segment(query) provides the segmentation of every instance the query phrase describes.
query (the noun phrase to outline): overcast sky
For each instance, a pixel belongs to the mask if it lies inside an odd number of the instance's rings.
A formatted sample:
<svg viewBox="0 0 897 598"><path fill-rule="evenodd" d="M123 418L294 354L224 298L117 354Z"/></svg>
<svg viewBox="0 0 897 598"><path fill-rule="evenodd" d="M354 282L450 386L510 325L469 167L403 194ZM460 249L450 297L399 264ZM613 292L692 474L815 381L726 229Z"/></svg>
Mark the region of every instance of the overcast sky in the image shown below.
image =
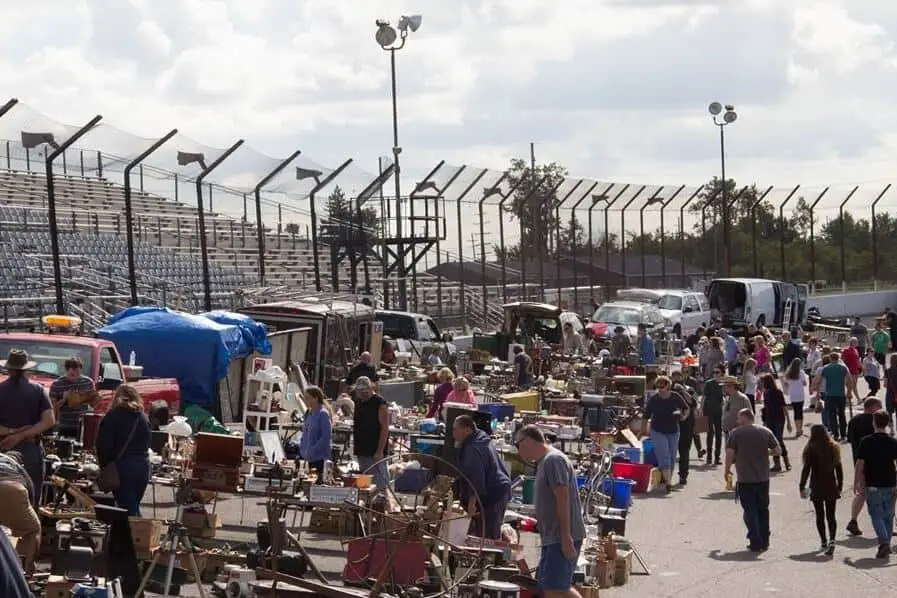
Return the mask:
<svg viewBox="0 0 897 598"><path fill-rule="evenodd" d="M880 0L442 0L45 0L4 3L0 29L0 79L5 93L60 122L78 124L101 112L107 123L145 137L159 137L173 126L209 146L224 147L240 136L256 150L277 158L301 147L304 156L329 167L351 156L371 172L391 147L388 56L373 40L375 18L421 13L424 23L398 55L401 144L407 171L422 173L439 160L503 169L512 156L525 156L533 140L539 161L557 160L579 177L673 185L702 183L719 171L718 136L706 109L711 100L734 104L740 118L727 129L729 174L741 183L823 185L855 183L884 184L897 166L897 123L891 123L890 109L897 90L897 2Z"/></svg>

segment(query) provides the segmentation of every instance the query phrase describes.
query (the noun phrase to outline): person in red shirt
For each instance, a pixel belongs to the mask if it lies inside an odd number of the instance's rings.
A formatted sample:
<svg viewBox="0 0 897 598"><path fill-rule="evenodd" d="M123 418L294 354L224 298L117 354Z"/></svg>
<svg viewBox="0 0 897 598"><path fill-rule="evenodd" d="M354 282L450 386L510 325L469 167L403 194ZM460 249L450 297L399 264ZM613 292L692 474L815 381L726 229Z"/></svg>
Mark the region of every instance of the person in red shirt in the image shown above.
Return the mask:
<svg viewBox="0 0 897 598"><path fill-rule="evenodd" d="M859 341L856 337L851 337L849 346L842 350L841 357L843 362L850 372L852 381L847 389L848 393L847 401L852 401L851 394L859 403L860 399L858 392L856 382L857 378L862 372L862 363L858 349Z"/></svg>

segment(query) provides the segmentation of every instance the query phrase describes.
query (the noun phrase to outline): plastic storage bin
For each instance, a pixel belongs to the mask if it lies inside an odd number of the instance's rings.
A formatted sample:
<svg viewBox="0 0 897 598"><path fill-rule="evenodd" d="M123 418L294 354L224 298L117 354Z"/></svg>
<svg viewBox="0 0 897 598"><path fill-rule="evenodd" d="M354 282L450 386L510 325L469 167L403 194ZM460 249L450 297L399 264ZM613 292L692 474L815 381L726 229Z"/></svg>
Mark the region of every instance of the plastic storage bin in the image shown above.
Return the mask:
<svg viewBox="0 0 897 598"><path fill-rule="evenodd" d="M658 465L658 463L654 449L653 442L649 437L642 440L642 463L654 466Z"/></svg>
<svg viewBox="0 0 897 598"><path fill-rule="evenodd" d="M617 447L615 450L615 455L621 456L631 463L639 464L643 463L643 449L636 447L631 447L627 446L625 447Z"/></svg>
<svg viewBox="0 0 897 598"><path fill-rule="evenodd" d="M632 500L633 487L637 484L635 481L624 478L605 478L602 484L602 492L611 497L611 507L618 509L626 510L631 506Z"/></svg>
<svg viewBox="0 0 897 598"><path fill-rule="evenodd" d="M497 422L502 422L506 419L510 421L513 420L515 407L513 404L501 403L486 403L478 405L478 411L488 413L492 416L493 420Z"/></svg>
<svg viewBox="0 0 897 598"><path fill-rule="evenodd" d="M650 465L635 463L615 462L612 469L613 475L617 478L622 478L631 480L635 482L632 491L636 493L645 493L650 489L651 479L651 474L654 467Z"/></svg>
<svg viewBox="0 0 897 598"><path fill-rule="evenodd" d="M423 454L441 456L444 444L444 440L439 439L412 437L411 442L411 451Z"/></svg>

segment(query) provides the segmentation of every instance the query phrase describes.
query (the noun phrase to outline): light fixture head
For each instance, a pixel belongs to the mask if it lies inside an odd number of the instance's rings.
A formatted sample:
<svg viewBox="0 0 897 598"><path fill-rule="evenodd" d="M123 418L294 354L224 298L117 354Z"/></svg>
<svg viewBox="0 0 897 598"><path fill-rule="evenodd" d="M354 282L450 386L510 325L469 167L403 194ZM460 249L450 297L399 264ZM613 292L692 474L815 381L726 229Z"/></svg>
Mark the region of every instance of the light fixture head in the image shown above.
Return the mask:
<svg viewBox="0 0 897 598"><path fill-rule="evenodd" d="M410 16L402 16L399 21L398 26L399 31L404 32L410 31L411 32L416 32L422 24L422 15L412 15Z"/></svg>
<svg viewBox="0 0 897 598"><path fill-rule="evenodd" d="M665 200L665 198L658 196L656 197L652 197L647 201L645 205L648 206L656 204L662 204Z"/></svg>
<svg viewBox="0 0 897 598"><path fill-rule="evenodd" d="M313 179L317 179L323 175L322 171L313 169L309 169L300 167L296 167L296 176L297 180Z"/></svg>
<svg viewBox="0 0 897 598"><path fill-rule="evenodd" d="M388 48L396 42L398 35L395 29L390 25L388 21L378 20L377 25L378 29L375 35L375 39L382 48Z"/></svg>
<svg viewBox="0 0 897 598"><path fill-rule="evenodd" d="M417 183L413 192L414 193L419 193L429 189L429 190L438 191L438 187L434 181L430 180L425 180Z"/></svg>
<svg viewBox="0 0 897 598"><path fill-rule="evenodd" d="M593 193L592 198L593 205L602 202L607 202L609 198L605 195L601 194L594 194Z"/></svg>
<svg viewBox="0 0 897 598"><path fill-rule="evenodd" d="M483 193L483 199L486 199L492 196L497 195L501 195L501 189L497 186L490 187L484 188Z"/></svg>
<svg viewBox="0 0 897 598"><path fill-rule="evenodd" d="M737 120L737 114L734 110L730 110L727 105L727 110L724 115L723 119L727 125L734 122Z"/></svg>
<svg viewBox="0 0 897 598"><path fill-rule="evenodd" d="M723 107L719 102L713 102L709 105L708 110L711 115L716 116L722 113Z"/></svg>
<svg viewBox="0 0 897 598"><path fill-rule="evenodd" d="M33 149L40 145L45 144L49 145L57 150L59 146L56 142L53 134L48 132L32 133L23 131L21 134L21 141L24 148Z"/></svg>
<svg viewBox="0 0 897 598"><path fill-rule="evenodd" d="M203 153L184 152L179 151L177 154L177 161L180 166L185 166L194 163L198 163L205 171L206 167L204 155Z"/></svg>

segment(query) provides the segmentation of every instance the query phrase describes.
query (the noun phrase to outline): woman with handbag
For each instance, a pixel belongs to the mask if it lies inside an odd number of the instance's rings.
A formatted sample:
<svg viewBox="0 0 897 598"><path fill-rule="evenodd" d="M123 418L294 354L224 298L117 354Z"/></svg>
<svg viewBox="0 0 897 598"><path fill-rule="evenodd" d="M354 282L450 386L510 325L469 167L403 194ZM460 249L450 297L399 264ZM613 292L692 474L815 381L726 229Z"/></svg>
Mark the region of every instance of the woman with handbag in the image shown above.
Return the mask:
<svg viewBox="0 0 897 598"><path fill-rule="evenodd" d="M149 420L145 414L143 402L137 390L132 386L124 384L118 387L114 394L112 407L100 422L96 442L96 452L101 471L97 484L101 491L112 492L117 507L127 509L130 516L140 516L140 505L150 479L150 465L148 455L151 436L151 428Z"/></svg>

